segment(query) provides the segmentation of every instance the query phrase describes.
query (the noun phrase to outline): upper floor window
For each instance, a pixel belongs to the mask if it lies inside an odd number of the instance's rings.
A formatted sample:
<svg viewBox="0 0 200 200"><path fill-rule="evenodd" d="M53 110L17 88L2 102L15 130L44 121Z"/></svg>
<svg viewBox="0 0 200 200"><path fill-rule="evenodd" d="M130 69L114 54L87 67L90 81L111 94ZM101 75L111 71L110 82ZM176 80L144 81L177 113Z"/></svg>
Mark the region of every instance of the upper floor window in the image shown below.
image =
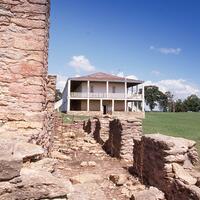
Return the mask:
<svg viewBox="0 0 200 200"><path fill-rule="evenodd" d="M112 93L116 93L116 87L114 85L112 88Z"/></svg>
<svg viewBox="0 0 200 200"><path fill-rule="evenodd" d="M93 93L94 91L94 87L92 86L90 86L90 92Z"/></svg>

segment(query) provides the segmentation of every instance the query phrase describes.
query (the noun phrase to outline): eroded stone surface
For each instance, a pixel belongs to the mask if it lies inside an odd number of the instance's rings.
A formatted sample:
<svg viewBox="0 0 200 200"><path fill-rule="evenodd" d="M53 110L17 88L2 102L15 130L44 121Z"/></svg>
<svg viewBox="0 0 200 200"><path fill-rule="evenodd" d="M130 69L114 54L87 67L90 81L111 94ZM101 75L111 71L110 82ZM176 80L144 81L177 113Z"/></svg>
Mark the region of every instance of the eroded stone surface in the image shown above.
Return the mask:
<svg viewBox="0 0 200 200"><path fill-rule="evenodd" d="M22 159L14 157L15 156L12 156L8 157L0 158L0 181L7 181L14 178L18 176L20 176L20 171L22 167Z"/></svg>
<svg viewBox="0 0 200 200"><path fill-rule="evenodd" d="M1 0L0 3L0 54L0 91L1 95L0 102L1 109L0 118L0 133L13 134L17 133L27 138L26 140L42 145L46 150L48 152L51 145L52 145L51 136L53 129L52 125L53 115L52 109L54 100L55 94L55 76L47 76L48 43L49 21L49 0L36 1L32 0Z"/></svg>
<svg viewBox="0 0 200 200"><path fill-rule="evenodd" d="M180 199L184 200L189 199L196 200L199 194L199 190L194 191L190 189L197 183L197 178L191 175L191 169L195 166L193 166L198 160L197 156L197 152L195 148L195 142L187 139L179 138L172 137L159 134L150 134L142 137L141 140L135 140L134 149L134 170L142 179L147 181L151 185L155 186L164 191L168 199Z"/></svg>
<svg viewBox="0 0 200 200"><path fill-rule="evenodd" d="M148 200L146 199L151 200L165 200L165 196L163 192L162 192L156 188L154 187L150 187L150 188L144 191L137 192L131 196L131 200Z"/></svg>
<svg viewBox="0 0 200 200"><path fill-rule="evenodd" d="M195 185L197 181L197 179L193 177L185 170L184 169L182 166L176 163L173 163L172 165L174 173L175 173L175 178L179 179L185 183L186 184L191 185Z"/></svg>

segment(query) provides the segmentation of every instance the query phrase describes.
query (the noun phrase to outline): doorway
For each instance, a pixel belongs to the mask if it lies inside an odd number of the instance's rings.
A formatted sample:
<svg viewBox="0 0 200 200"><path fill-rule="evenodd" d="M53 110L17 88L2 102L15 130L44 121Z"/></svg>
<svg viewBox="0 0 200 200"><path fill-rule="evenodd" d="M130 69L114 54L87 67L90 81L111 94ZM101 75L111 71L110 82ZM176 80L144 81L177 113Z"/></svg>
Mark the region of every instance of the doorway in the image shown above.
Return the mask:
<svg viewBox="0 0 200 200"><path fill-rule="evenodd" d="M103 114L107 114L107 106L105 105L103 105Z"/></svg>

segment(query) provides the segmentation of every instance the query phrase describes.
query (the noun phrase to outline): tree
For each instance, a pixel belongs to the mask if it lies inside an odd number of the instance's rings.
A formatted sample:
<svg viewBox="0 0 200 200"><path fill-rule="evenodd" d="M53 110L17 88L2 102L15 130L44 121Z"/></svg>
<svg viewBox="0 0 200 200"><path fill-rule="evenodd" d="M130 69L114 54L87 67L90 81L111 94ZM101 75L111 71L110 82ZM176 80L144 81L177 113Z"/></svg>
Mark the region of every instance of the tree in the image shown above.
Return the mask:
<svg viewBox="0 0 200 200"><path fill-rule="evenodd" d="M175 112L185 112L186 110L182 100L180 99L178 99L175 103Z"/></svg>
<svg viewBox="0 0 200 200"><path fill-rule="evenodd" d="M165 94L167 97L168 104L167 108L168 106L168 111L171 112L175 112L175 108L174 95L169 91L168 90Z"/></svg>
<svg viewBox="0 0 200 200"><path fill-rule="evenodd" d="M199 99L197 95L192 95L188 97L187 97L186 101L185 99L183 103L186 110L187 111L199 112L200 110L200 97Z"/></svg>
<svg viewBox="0 0 200 200"><path fill-rule="evenodd" d="M158 97L160 94L160 92L157 86L145 86L145 100L147 105L149 105L151 111L154 109L157 104L156 102L158 101Z"/></svg>
<svg viewBox="0 0 200 200"><path fill-rule="evenodd" d="M163 112L167 112L168 104L168 99L166 95L167 94L165 94L160 91L159 92L158 101L160 109L164 110L163 111Z"/></svg>
<svg viewBox="0 0 200 200"><path fill-rule="evenodd" d="M56 102L60 100L61 98L62 100L62 94L60 90L58 89L56 89L55 98L55 100Z"/></svg>

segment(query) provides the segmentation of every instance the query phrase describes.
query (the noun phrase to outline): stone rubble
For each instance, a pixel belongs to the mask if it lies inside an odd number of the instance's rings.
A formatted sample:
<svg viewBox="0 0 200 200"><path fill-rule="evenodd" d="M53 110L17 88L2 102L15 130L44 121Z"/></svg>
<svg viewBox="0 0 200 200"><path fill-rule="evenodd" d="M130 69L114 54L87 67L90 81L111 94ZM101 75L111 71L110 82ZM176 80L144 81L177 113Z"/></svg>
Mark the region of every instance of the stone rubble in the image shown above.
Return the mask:
<svg viewBox="0 0 200 200"><path fill-rule="evenodd" d="M52 173L55 168L56 160L48 158L41 158L45 155L45 151L41 147L37 145L19 141L15 141L11 138L7 137L8 146L6 147L4 141L1 137L0 142L0 199L5 200L17 200L20 196L20 200L35 199L51 199L56 198L67 199L67 196L73 189L71 182L60 178L55 177ZM8 149L9 150L5 151L5 147Z"/></svg>

